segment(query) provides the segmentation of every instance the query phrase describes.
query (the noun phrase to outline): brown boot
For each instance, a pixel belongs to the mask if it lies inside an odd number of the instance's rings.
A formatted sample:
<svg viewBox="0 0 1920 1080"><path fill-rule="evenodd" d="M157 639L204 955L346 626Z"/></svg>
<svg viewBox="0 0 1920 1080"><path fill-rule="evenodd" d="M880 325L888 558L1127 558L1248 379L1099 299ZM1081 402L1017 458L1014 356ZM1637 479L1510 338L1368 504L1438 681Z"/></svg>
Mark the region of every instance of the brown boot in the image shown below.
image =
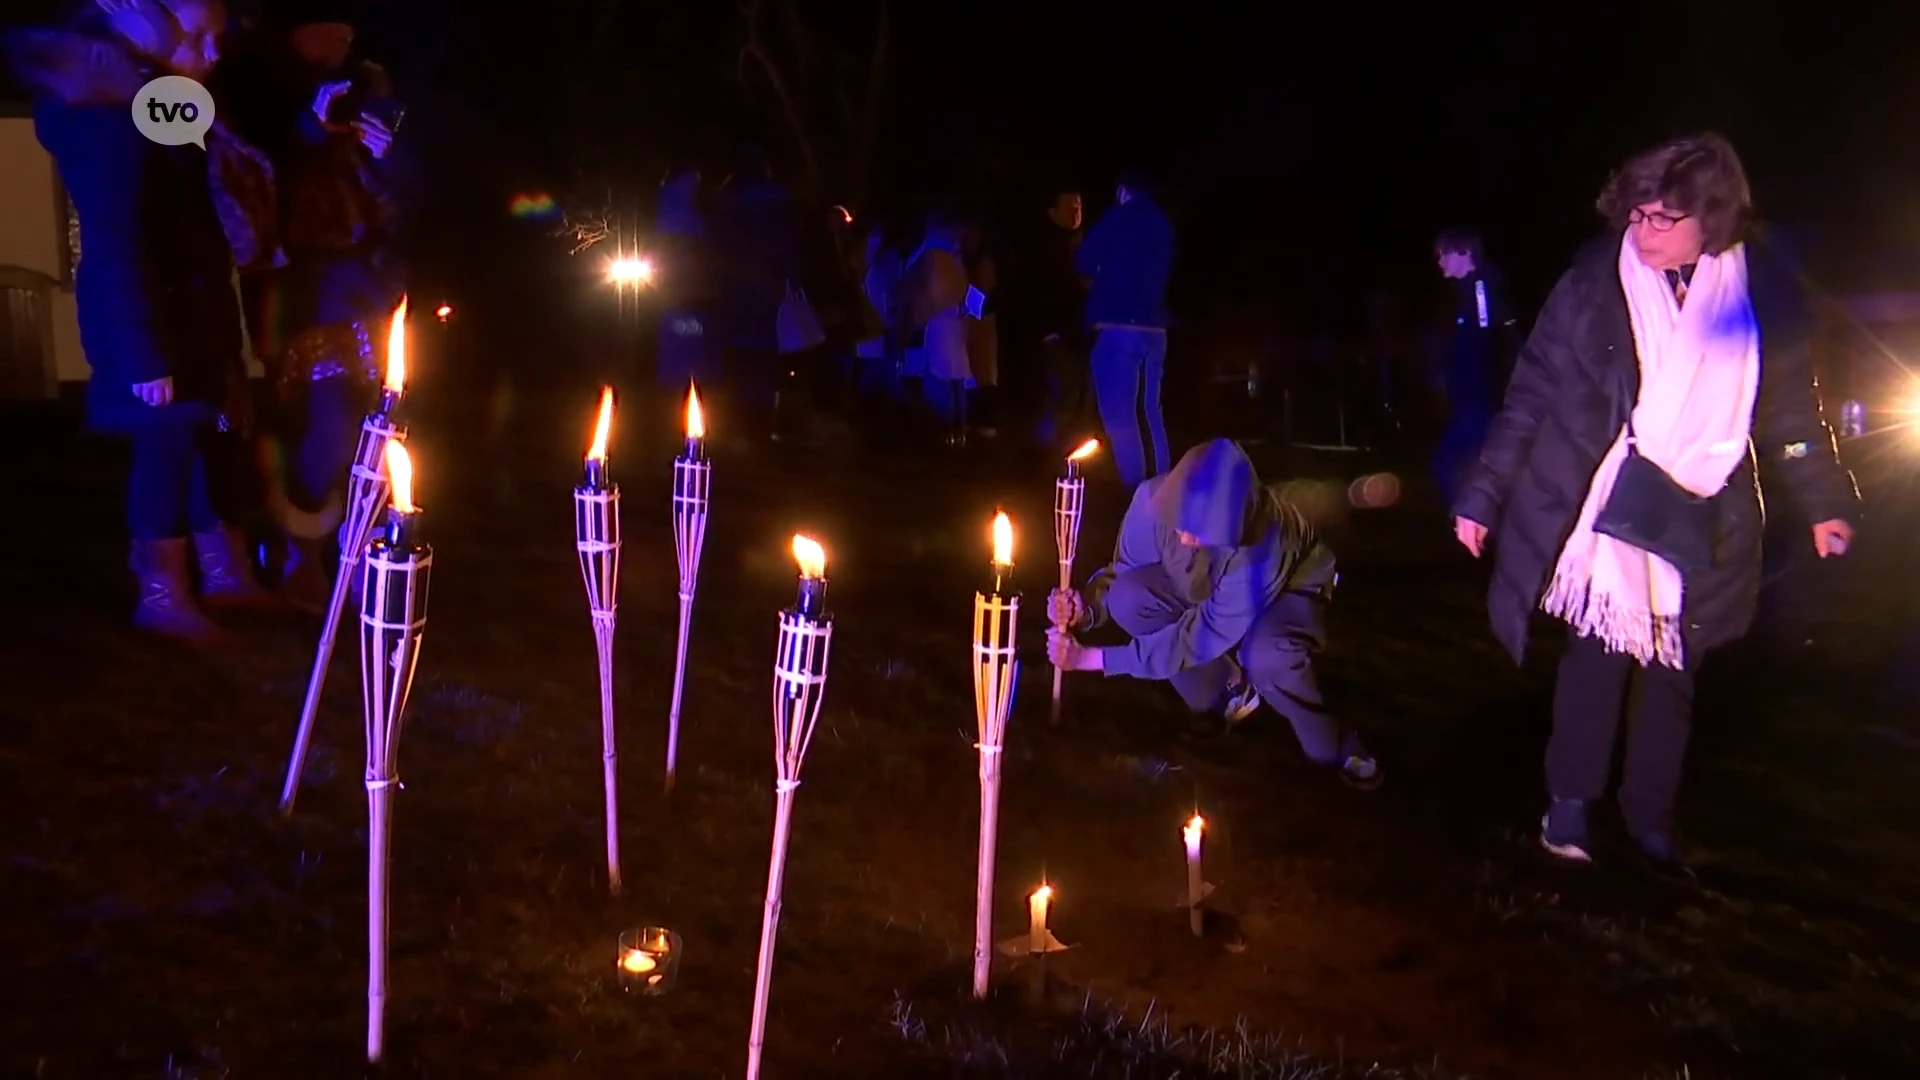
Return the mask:
<svg viewBox="0 0 1920 1080"><path fill-rule="evenodd" d="M222 639L219 628L205 617L195 601L187 565L188 542L182 539L134 542L131 565L137 581L138 599L134 615L134 625L141 630L200 646L215 645Z"/></svg>
<svg viewBox="0 0 1920 1080"><path fill-rule="evenodd" d="M208 608L230 610L281 611L287 607L282 598L266 588L258 581L235 531L227 526L212 532L194 534L193 541L198 561L202 601Z"/></svg>
<svg viewBox="0 0 1920 1080"><path fill-rule="evenodd" d="M324 615L330 595L331 584L326 576L324 563L325 547L321 541L294 538L288 541L287 563L280 584L280 592L287 602L300 611L316 615Z"/></svg>

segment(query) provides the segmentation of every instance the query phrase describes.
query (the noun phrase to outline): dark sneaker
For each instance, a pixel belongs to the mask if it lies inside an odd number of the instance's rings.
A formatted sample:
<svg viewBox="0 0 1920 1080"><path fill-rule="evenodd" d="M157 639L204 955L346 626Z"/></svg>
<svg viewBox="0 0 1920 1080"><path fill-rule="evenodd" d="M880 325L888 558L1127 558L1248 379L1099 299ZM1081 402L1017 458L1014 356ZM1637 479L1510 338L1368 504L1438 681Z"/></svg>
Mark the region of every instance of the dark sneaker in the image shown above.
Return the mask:
<svg viewBox="0 0 1920 1080"><path fill-rule="evenodd" d="M1654 872L1660 876L1673 880L1690 882L1695 880L1695 874L1687 864L1672 833L1664 829L1652 829L1633 833L1632 837L1639 854Z"/></svg>
<svg viewBox="0 0 1920 1080"><path fill-rule="evenodd" d="M1565 800L1555 799L1551 804L1541 823L1541 843L1543 848L1555 857L1571 862L1586 864L1591 862L1587 825L1586 803L1576 800Z"/></svg>
<svg viewBox="0 0 1920 1080"><path fill-rule="evenodd" d="M1249 684L1237 684L1229 687L1227 701L1223 708L1222 712L1229 724L1236 724L1248 718L1260 707L1261 700L1256 690Z"/></svg>
<svg viewBox="0 0 1920 1080"><path fill-rule="evenodd" d="M1350 787L1362 791L1370 791L1378 789L1384 781L1384 773L1376 759L1368 753L1352 754L1343 760L1338 769L1341 780Z"/></svg>

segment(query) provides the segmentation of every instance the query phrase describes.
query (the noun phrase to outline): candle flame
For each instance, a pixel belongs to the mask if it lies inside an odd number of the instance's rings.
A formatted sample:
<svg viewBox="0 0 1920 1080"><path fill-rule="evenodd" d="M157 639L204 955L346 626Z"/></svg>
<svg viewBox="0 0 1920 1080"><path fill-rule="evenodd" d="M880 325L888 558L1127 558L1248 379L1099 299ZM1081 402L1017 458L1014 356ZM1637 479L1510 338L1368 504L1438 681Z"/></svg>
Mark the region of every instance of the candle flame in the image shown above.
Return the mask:
<svg viewBox="0 0 1920 1080"><path fill-rule="evenodd" d="M816 541L803 535L797 534L792 539L792 551L802 577L812 579L823 579L825 575L827 558L824 548Z"/></svg>
<svg viewBox="0 0 1920 1080"><path fill-rule="evenodd" d="M408 298L403 295L393 314L389 332L387 348L387 364L384 387L388 393L398 395L404 392L407 379L406 340L405 331L408 309Z"/></svg>
<svg viewBox="0 0 1920 1080"><path fill-rule="evenodd" d="M1002 511L995 514L991 527L992 563L997 566L1010 566L1013 562L1013 550L1014 538L1010 517Z"/></svg>
<svg viewBox="0 0 1920 1080"><path fill-rule="evenodd" d="M1032 898L1044 902L1050 901L1053 891L1050 885L1043 884L1032 894Z"/></svg>
<svg viewBox="0 0 1920 1080"><path fill-rule="evenodd" d="M604 462L607 458L609 438L614 406L614 392L612 386L605 386L600 401L597 420L591 444L586 456L588 460Z"/></svg>
<svg viewBox="0 0 1920 1080"><path fill-rule="evenodd" d="M401 514L417 513L418 507L413 500L413 490L414 472L411 460L403 444L390 439L386 444L384 453L386 470L389 478L392 507Z"/></svg>
<svg viewBox="0 0 1920 1080"><path fill-rule="evenodd" d="M706 435L706 428L703 411L695 385L690 383L685 422L686 434L687 439L703 439Z"/></svg>
<svg viewBox="0 0 1920 1080"><path fill-rule="evenodd" d="M1089 439L1069 455L1067 460L1075 462L1084 461L1100 450L1100 442L1096 439Z"/></svg>
<svg viewBox="0 0 1920 1080"><path fill-rule="evenodd" d="M1203 817L1196 813L1186 824L1183 829L1183 835L1188 845L1196 845L1205 829L1205 821Z"/></svg>
<svg viewBox="0 0 1920 1080"><path fill-rule="evenodd" d="M447 320L454 311L451 305L442 303L436 310L435 314L443 322Z"/></svg>

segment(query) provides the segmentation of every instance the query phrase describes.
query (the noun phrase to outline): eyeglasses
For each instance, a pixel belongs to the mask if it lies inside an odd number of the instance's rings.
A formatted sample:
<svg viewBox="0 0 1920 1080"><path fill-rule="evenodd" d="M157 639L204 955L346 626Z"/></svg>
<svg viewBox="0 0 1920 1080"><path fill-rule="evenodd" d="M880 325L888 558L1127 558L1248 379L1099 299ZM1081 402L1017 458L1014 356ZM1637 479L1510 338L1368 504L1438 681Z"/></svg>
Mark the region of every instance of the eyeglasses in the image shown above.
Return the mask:
<svg viewBox="0 0 1920 1080"><path fill-rule="evenodd" d="M1628 224L1634 226L1645 224L1656 232L1666 232L1671 230L1681 222L1693 216L1689 214L1673 214L1662 211L1650 213L1636 208L1629 212Z"/></svg>

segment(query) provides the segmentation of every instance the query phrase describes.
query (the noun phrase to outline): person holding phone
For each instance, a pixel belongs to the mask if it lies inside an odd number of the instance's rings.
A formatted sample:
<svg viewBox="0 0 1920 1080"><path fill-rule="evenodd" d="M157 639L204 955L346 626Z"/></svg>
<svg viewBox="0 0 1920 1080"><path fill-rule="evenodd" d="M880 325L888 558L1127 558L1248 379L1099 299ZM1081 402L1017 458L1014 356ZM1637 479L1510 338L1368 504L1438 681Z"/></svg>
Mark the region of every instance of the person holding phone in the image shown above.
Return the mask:
<svg viewBox="0 0 1920 1080"><path fill-rule="evenodd" d="M278 189L285 264L242 275L249 333L275 390L270 433L282 450L261 459L285 462L285 475L266 478L286 498L270 500L287 510L280 523L289 539L283 589L298 606L318 611L328 587L323 570L335 500L344 485L359 422L374 394L386 321L405 289L400 240L403 173L396 151L396 132L404 115L383 69L354 55L355 29L351 5L312 3L279 8L277 20L265 25L252 53L231 68L223 88L243 137L269 155Z"/></svg>

